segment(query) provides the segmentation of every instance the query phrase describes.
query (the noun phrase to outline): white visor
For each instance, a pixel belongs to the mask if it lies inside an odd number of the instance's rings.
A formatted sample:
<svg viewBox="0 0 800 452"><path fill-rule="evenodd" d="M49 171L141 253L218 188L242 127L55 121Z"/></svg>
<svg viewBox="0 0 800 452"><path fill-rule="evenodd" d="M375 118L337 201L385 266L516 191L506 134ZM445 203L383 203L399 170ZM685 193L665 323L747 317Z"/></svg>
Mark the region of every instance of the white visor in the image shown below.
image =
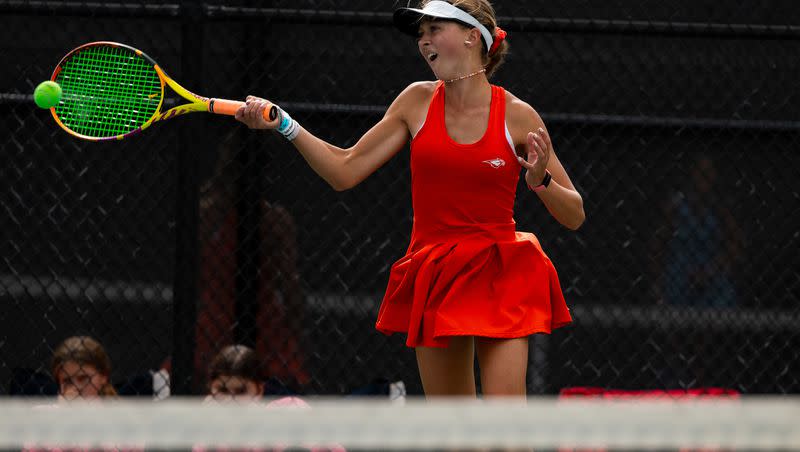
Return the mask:
<svg viewBox="0 0 800 452"><path fill-rule="evenodd" d="M457 21L469 26L477 28L480 32L486 46L487 53L491 48L493 41L492 35L487 28L471 15L446 1L435 0L427 3L423 9L411 8L399 8L394 12L393 19L395 26L403 32L415 37L418 36L420 22L424 16Z"/></svg>

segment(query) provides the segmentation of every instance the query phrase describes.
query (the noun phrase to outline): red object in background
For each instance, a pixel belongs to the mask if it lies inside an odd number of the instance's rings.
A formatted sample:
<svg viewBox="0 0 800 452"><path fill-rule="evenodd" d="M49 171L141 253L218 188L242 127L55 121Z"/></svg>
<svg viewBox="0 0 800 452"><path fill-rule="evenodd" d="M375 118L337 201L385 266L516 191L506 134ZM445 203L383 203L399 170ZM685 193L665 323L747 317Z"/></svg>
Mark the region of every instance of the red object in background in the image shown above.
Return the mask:
<svg viewBox="0 0 800 452"><path fill-rule="evenodd" d="M682 390L684 389L661 390L634 390L608 389L596 387L570 387L561 389L559 396L561 398L572 397L588 397L609 399L622 398L632 399L641 398L645 399L660 398L685 398L708 397L732 397L737 398L741 394L734 389L711 387Z"/></svg>

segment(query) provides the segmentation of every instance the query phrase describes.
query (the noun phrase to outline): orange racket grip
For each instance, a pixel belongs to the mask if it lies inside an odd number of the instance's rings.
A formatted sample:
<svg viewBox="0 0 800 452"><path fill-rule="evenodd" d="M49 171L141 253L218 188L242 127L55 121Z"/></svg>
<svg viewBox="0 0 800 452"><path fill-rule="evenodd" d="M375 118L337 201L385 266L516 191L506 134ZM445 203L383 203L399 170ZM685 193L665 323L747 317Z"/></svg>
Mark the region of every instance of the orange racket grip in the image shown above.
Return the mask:
<svg viewBox="0 0 800 452"><path fill-rule="evenodd" d="M233 116L239 108L245 105L244 102L221 99L209 99L208 106L208 111L212 113ZM268 123L271 128L275 128L279 126L280 118L278 107L270 103L268 103L263 113L264 120Z"/></svg>

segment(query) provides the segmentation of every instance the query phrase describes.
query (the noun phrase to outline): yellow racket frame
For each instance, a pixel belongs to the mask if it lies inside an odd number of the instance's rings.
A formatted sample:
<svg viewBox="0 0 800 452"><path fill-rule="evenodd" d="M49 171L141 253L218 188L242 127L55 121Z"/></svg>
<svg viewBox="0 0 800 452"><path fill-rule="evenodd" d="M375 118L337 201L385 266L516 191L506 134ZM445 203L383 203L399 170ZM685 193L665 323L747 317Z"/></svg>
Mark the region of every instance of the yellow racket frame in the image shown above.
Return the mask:
<svg viewBox="0 0 800 452"><path fill-rule="evenodd" d="M161 94L159 104L152 117L138 128L126 133L108 137L93 137L78 133L67 127L60 119L56 113L55 107L50 108L53 118L60 127L77 138L92 141L120 140L139 133L157 122L166 120L189 113L202 112L233 116L239 108L245 104L244 102L217 98L207 98L196 94L186 89L170 77L166 73L155 61L142 51L124 44L108 41L97 41L82 45L72 50L62 58L51 76L51 80L55 81L63 66L72 55L89 47L102 46L120 47L125 48L142 57L152 65L160 80ZM189 103L176 106L166 111L162 111L165 95L165 85L169 86L176 94L189 102ZM279 125L280 117L278 109L275 105L269 103L264 111L264 119L269 123L269 127L275 128Z"/></svg>

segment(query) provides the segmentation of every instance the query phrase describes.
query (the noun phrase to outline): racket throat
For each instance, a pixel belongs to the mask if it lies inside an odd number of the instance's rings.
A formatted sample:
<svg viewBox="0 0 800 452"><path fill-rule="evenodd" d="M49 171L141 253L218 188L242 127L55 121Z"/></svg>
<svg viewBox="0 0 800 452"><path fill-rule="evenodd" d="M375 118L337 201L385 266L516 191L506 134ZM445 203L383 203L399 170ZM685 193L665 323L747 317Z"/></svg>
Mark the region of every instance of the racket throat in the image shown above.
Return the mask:
<svg viewBox="0 0 800 452"><path fill-rule="evenodd" d="M182 105L172 108L164 112L156 114L153 118L151 122L157 122L174 118L174 117L183 115L188 113L201 112L207 112L207 105L200 103L190 104Z"/></svg>

